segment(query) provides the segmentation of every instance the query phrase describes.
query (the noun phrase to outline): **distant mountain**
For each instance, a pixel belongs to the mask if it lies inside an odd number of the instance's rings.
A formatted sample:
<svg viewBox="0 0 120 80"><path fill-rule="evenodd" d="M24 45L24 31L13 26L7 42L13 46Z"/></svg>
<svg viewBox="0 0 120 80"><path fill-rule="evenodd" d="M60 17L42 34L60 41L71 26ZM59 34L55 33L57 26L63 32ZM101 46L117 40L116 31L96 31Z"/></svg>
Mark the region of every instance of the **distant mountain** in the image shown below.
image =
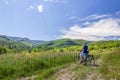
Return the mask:
<svg viewBox="0 0 120 80"><path fill-rule="evenodd" d="M57 40L44 42L44 43L39 46L53 47L64 47L76 45L83 45L83 44L85 40L72 39L64 38L66 39L61 39Z"/></svg>
<svg viewBox="0 0 120 80"><path fill-rule="evenodd" d="M0 38L4 39L3 38L7 40L13 41L24 44L28 46L39 46L52 47L64 47L76 45L83 45L83 44L85 40L77 39L71 39L67 38L61 39L50 41L34 40L31 40L27 38L15 37L3 35L0 35Z"/></svg>
<svg viewBox="0 0 120 80"><path fill-rule="evenodd" d="M8 51L11 50L9 51L17 52L25 50L34 50L34 48L36 52L36 50L38 51L47 50L55 48L59 48L57 49L62 48L76 46L83 46L83 45L85 41L86 40L74 39L67 39L69 38L55 40L53 41L49 41L35 40L31 40L27 38L14 37L8 36L0 35L0 48L1 46L3 50L4 47L8 49ZM120 40L110 40L106 41L100 40L102 41L87 41L90 48L91 49L97 49L101 48L102 49L116 47L120 47Z"/></svg>
<svg viewBox="0 0 120 80"><path fill-rule="evenodd" d="M15 41L21 43L28 45L39 45L43 43L44 42L46 41L38 40L31 40L27 38L15 37L8 36L2 35L0 35L0 38L5 38L9 40Z"/></svg>
<svg viewBox="0 0 120 80"><path fill-rule="evenodd" d="M28 44L22 43L12 40L11 41L8 37L4 36L1 36L0 34L0 54L4 52L1 50L5 49L7 53L8 52L15 52L13 53L19 52L24 50L28 50L32 48L34 46L32 44Z"/></svg>

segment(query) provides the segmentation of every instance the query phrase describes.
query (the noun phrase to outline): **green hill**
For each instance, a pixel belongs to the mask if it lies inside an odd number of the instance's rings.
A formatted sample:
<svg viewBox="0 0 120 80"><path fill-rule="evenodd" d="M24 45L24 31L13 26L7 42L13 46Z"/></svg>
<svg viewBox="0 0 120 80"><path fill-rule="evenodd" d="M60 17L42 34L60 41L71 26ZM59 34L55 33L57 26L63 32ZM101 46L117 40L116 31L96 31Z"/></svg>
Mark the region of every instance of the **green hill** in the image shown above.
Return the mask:
<svg viewBox="0 0 120 80"><path fill-rule="evenodd" d="M44 51L48 51L48 50L60 52L58 51L62 52L61 51L63 52L68 51L80 51L82 48L85 41L85 40L71 39L61 39L57 40L45 42L32 50L35 50L35 52L38 51L38 52L43 50ZM120 40L109 40L105 41L101 40L102 41L86 41L88 42L89 50L92 50L97 49L95 50L102 49L109 49L114 47L118 48L116 47L120 47Z"/></svg>
<svg viewBox="0 0 120 80"><path fill-rule="evenodd" d="M5 38L9 40L15 41L19 43L22 43L28 45L32 45L30 46L35 45L33 46L38 45L39 45L43 43L44 42L46 41L38 40L31 40L27 38L15 37L8 36L4 35L0 35L0 38Z"/></svg>
<svg viewBox="0 0 120 80"><path fill-rule="evenodd" d="M5 36L0 36L0 54L10 52L8 53L13 52L11 53L15 52L19 52L25 50L31 49L32 47L32 45L30 44L23 43L12 40L11 40ZM5 51L2 50L5 49Z"/></svg>
<svg viewBox="0 0 120 80"><path fill-rule="evenodd" d="M82 45L83 44L85 40L84 40L70 39L67 38L63 39L59 39L57 40L44 42L44 43L39 46L53 47L65 47L77 45Z"/></svg>
<svg viewBox="0 0 120 80"><path fill-rule="evenodd" d="M74 39L67 39L69 38L55 40L53 41L49 41L35 40L31 40L27 38L13 37L8 36L0 35L0 45L2 50L2 47L6 48L11 51L11 50L15 52L19 51L28 50L31 52L32 51L33 51L37 52L50 50L55 51L79 51L82 47L85 41L86 40ZM89 46L89 50L98 49L106 49L114 47L120 47L120 40L110 40L104 41L100 40L102 41L87 41Z"/></svg>

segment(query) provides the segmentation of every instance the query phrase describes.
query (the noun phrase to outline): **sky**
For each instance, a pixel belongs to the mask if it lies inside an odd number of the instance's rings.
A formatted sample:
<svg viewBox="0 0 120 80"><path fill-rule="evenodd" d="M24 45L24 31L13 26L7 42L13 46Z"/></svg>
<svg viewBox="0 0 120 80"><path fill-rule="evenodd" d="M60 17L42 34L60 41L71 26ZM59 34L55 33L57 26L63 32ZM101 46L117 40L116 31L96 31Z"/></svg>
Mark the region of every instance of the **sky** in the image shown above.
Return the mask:
<svg viewBox="0 0 120 80"><path fill-rule="evenodd" d="M0 0L0 35L5 35L19 37L26 37L33 40L43 40L47 41L52 40L67 38L74 39L82 39L91 41L106 40L120 40L120 0Z"/></svg>

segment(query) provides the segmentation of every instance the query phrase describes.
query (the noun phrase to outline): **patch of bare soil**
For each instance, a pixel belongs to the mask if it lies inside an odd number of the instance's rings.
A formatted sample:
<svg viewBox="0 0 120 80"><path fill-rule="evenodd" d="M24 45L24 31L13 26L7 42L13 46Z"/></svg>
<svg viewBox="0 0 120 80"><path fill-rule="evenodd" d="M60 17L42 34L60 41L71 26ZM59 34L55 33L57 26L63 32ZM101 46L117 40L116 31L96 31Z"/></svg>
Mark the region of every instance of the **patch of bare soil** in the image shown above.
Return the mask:
<svg viewBox="0 0 120 80"><path fill-rule="evenodd" d="M76 73L69 71L77 66L75 65L77 64L72 63L74 64L72 64L67 67L60 70L56 73L54 74L57 75L57 76L55 80L76 80L74 76L75 74Z"/></svg>
<svg viewBox="0 0 120 80"><path fill-rule="evenodd" d="M76 77L75 78L76 72L73 71L72 73L70 70L76 68L74 67L80 66L80 64L76 64L74 63L65 68L61 69L56 73L55 74L54 76L56 76L55 80L82 80L84 79L80 79ZM86 78L85 76L84 80L106 80L101 76L103 75L96 73L98 72L95 72L96 68L97 70L100 65L102 61L102 60L99 59L95 62L98 63L94 65L93 68L94 70L95 68L95 70L90 72L87 74L86 73ZM84 67L84 66L83 65L83 67Z"/></svg>
<svg viewBox="0 0 120 80"><path fill-rule="evenodd" d="M87 74L86 78L84 79L87 80L105 80L100 74L92 72L92 73Z"/></svg>
<svg viewBox="0 0 120 80"><path fill-rule="evenodd" d="M22 77L15 80L36 80L34 79L38 76L35 75L31 75L33 76Z"/></svg>

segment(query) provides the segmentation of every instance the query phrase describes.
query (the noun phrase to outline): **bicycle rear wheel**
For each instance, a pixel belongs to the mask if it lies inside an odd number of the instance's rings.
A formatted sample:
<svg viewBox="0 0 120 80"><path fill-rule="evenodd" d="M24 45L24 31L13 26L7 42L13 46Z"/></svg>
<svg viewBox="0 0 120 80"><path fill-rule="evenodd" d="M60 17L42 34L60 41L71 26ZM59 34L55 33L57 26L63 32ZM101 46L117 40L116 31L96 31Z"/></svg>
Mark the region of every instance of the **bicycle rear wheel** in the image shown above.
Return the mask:
<svg viewBox="0 0 120 80"><path fill-rule="evenodd" d="M94 66L95 64L95 59L93 55L92 57L92 61L91 62Z"/></svg>
<svg viewBox="0 0 120 80"><path fill-rule="evenodd" d="M86 59L86 63L91 65L95 65L95 59L93 55L88 55L88 57Z"/></svg>
<svg viewBox="0 0 120 80"><path fill-rule="evenodd" d="M90 58L91 61L89 62L93 65L95 65L95 59L93 55L91 55Z"/></svg>

